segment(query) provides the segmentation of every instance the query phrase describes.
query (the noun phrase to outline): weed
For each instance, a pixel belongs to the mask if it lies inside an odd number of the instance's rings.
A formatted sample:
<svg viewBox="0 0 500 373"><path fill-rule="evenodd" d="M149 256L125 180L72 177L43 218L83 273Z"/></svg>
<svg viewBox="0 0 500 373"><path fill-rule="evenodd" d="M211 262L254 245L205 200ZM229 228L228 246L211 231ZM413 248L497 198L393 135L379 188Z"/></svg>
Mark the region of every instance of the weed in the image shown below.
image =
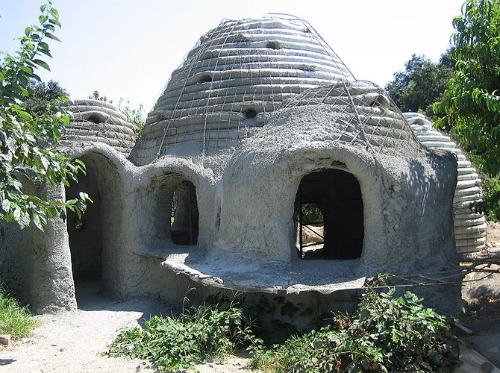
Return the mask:
<svg viewBox="0 0 500 373"><path fill-rule="evenodd" d="M362 296L356 311L352 314L334 313L323 327L306 333L293 335L284 342L266 348L262 340L256 337L251 330L253 323L236 300L218 296L197 307L185 308L178 317L154 317L145 322L145 329L137 328L123 330L110 347L108 355L124 355L153 361L160 371L172 371L190 369L192 364L220 359L238 347L246 346L252 357L251 366L265 372L412 372L451 372L458 363L458 344L445 317L422 305L422 300L409 291L396 298L393 288L386 292L377 292L372 284ZM265 298L254 306L254 311L259 310L264 314L295 316L301 307L291 305L283 299L277 298L269 302Z"/></svg>
<svg viewBox="0 0 500 373"><path fill-rule="evenodd" d="M338 313L333 315L330 324L302 335L292 336L282 344L277 344L268 350L260 346L252 349L252 359L251 366L267 372L413 372L451 372L458 362L458 347L455 339L450 332L450 325L446 322L446 318L423 306L417 296L409 292L399 297L394 297L394 289L380 293L370 287L362 298L355 313L351 315Z"/></svg>
<svg viewBox="0 0 500 373"><path fill-rule="evenodd" d="M20 339L29 336L32 329L38 325L38 323L31 315L26 307L21 307L15 299L8 296L4 289L0 285L0 334L9 334L14 339Z"/></svg>
<svg viewBox="0 0 500 373"><path fill-rule="evenodd" d="M155 316L146 321L144 330L138 327L121 331L109 348L108 355L123 355L152 361L160 371L183 370L192 368L192 364L223 359L224 355L231 353L235 348L252 344L262 344L260 340L256 338L251 330L252 322L245 314L239 305L232 300L226 308L220 304L204 304L200 306L184 309L178 317L171 316L165 317Z"/></svg>

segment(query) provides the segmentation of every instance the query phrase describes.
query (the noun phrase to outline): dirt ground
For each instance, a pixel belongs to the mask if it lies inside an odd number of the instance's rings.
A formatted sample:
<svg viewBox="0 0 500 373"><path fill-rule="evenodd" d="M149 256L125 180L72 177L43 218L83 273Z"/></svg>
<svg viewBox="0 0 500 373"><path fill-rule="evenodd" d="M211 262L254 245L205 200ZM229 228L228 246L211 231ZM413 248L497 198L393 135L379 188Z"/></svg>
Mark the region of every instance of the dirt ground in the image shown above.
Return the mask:
<svg viewBox="0 0 500 373"><path fill-rule="evenodd" d="M90 373L101 372L105 373L156 372L149 362L125 358L107 357L102 354L115 337L121 328L139 325L152 314L169 314L170 310L158 301L150 300L132 300L124 302L117 302L104 298L99 294L98 287L93 284L85 284L83 293L78 294L79 308L76 312L71 312L54 315L41 315L36 317L41 323L34 333L32 337L16 342L8 348L0 347L0 373ZM231 356L222 364L214 363L197 366L197 371L202 372L230 373L245 371L247 359L236 356Z"/></svg>
<svg viewBox="0 0 500 373"><path fill-rule="evenodd" d="M85 292L79 294L79 309L75 312L56 315L41 315L36 318L42 323L35 331L32 337L15 343L9 347L0 347L0 373L85 373L104 372L108 373L155 372L148 362L123 358L109 358L102 355L121 327L138 325L152 314L169 313L168 309L158 302L149 300L133 300L125 302L117 302L101 297L95 287L87 286ZM464 332L462 339L498 367L500 362L500 224L490 224L488 232L488 248L484 252L464 256L462 264L463 268L475 268L466 276L463 287L463 297L466 302L463 324L471 333ZM213 363L197 366L198 371L204 373L232 373L249 371L247 358L240 356L230 356L223 364ZM499 370L483 370L493 372Z"/></svg>

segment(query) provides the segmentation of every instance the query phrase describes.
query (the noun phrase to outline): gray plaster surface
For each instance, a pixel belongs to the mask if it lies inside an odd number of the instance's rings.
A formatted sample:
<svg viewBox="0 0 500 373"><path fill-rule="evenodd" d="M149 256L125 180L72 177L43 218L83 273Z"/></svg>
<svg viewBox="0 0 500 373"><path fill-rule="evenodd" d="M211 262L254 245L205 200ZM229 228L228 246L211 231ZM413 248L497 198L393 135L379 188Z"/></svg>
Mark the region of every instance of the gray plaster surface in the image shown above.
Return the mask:
<svg viewBox="0 0 500 373"><path fill-rule="evenodd" d="M429 119L423 115L418 113L404 113L404 115L420 142L429 149L449 151L455 155L457 159L457 184L453 203L454 207L454 221L455 239L457 251L462 253L469 252L478 252L485 248L487 227L486 220L484 213L476 212L471 209L471 204L483 201L481 179L478 171L473 165L463 150L448 136L435 129Z"/></svg>
<svg viewBox="0 0 500 373"><path fill-rule="evenodd" d="M31 230L21 233L19 240L7 236L8 252L0 259L13 265L6 280L18 287L35 310L76 308L74 290L79 285L71 267L83 263L75 273L96 277L104 293L117 299L152 298L179 304L189 287L199 286L201 298L220 288L283 293L308 297L311 293L332 294L361 286L365 279L381 272L408 274L454 270L458 263L453 232L453 198L457 177L457 160L451 153L430 151L420 144L403 116L383 90L369 82L356 81L342 61L306 21L270 17L256 20L227 21L204 35L172 77L147 120L142 136L136 141L133 126L109 104L85 100L70 106L76 117L63 144L68 156L84 160L90 174L83 183L60 189L53 197L62 198L87 190L96 197L95 209L82 221L53 221L47 235L40 235ZM345 228L352 209L343 203L346 185L338 179L328 190L328 198L338 201L327 209L329 227L339 236L357 236L356 256L348 258L299 260L297 253L296 208L300 183L310 175L331 172L349 176L359 190L356 202L362 208L353 227ZM196 245L175 244L175 217L199 217L187 230L196 230ZM427 293L431 303L444 309L456 307L459 291L433 287ZM186 185L197 195L187 202L175 204L176 191ZM16 261L19 244L26 244L27 261ZM21 287L15 273L37 273L36 278L21 279ZM189 206L197 213L184 214L173 211L180 206ZM83 267L99 267L94 271L82 271ZM100 264L89 257L100 257Z"/></svg>

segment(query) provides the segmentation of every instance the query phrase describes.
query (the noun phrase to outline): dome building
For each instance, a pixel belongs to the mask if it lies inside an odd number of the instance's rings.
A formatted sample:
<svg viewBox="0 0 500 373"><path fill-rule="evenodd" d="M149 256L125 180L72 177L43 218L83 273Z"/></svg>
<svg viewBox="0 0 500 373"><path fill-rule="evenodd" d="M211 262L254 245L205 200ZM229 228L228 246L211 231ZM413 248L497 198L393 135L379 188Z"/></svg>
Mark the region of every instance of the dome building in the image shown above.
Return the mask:
<svg viewBox="0 0 500 373"><path fill-rule="evenodd" d="M61 144L70 156L84 160L88 172L77 184L45 191L61 198L69 198L84 190L94 201L81 221L70 215L66 221L52 220L45 236L34 231L24 234L22 250L17 239L7 238L5 261L32 274L16 282L34 309L41 312L77 306L79 285L90 280L96 282L103 292L115 298L152 297L179 304L190 287L197 287L200 299L216 291L240 290L248 294L279 294L294 302L309 303L319 310L343 307L349 293L361 288L368 278L384 272L394 274L405 281L423 283L442 272L459 274L453 229L453 199L457 174L457 160L451 152L431 152L419 142L404 117L383 89L369 82L357 81L342 61L307 22L294 18L273 17L223 22L202 37L170 79L146 121L143 134L135 141L133 129L114 108L88 101L76 102L70 107L76 116ZM442 309L455 309L460 301L460 278L455 286L436 281L420 290L430 304ZM16 263L14 252L31 258L28 262ZM13 226L8 227L7 237L20 233ZM51 280L43 280L41 273L51 273Z"/></svg>
<svg viewBox="0 0 500 373"><path fill-rule="evenodd" d="M335 53L305 21L274 18L265 18L258 20L223 21L219 26L202 36L180 67L174 71L164 91L148 116L144 132L132 156L135 163L142 165L164 154L181 154L185 152L211 154L215 151L236 146L244 139L250 136L266 123L266 115L280 107L283 101L308 89L326 85L336 81L355 81L353 76Z"/></svg>

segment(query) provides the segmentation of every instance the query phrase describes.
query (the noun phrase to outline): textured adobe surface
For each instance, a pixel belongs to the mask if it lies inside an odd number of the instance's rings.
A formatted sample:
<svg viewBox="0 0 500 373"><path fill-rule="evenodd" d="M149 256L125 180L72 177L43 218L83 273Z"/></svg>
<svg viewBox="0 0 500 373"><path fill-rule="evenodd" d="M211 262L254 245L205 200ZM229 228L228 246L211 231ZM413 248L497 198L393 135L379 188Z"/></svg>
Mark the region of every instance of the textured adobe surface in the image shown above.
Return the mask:
<svg viewBox="0 0 500 373"><path fill-rule="evenodd" d="M368 82L356 81L335 53L305 21L272 17L252 20L228 21L204 35L172 77L148 118L142 136L134 143L134 130L113 107L93 101L75 102L71 109L76 115L62 144L68 155L84 160L88 171L81 183L56 192L57 198L70 198L83 190L89 192L95 203L81 222L70 214L67 222L53 221L47 237L28 230L13 240L12 230L6 233L8 248L1 259L12 266L6 281L16 282L13 273L44 273L23 279L19 289L35 309L44 311L75 307L74 289L78 290L80 280L98 280L104 293L117 298L158 298L174 304L180 303L189 287L198 286L197 297L203 297L219 289L242 290L250 294L277 293L294 302L310 304L320 311L347 305L345 289L360 288L367 277L386 271L404 278L421 274L438 281L441 273L457 272L453 281L437 282L422 289L431 304L445 310L456 309L460 300L459 273L453 234L453 198L456 182L456 158L450 153L430 151L420 144L405 119L383 90ZM297 234L302 225L302 208L316 202L322 211L325 236L322 259L303 259L301 243L297 248ZM324 185L300 187L312 175ZM25 262L14 260L20 251L27 253Z"/></svg>
<svg viewBox="0 0 500 373"><path fill-rule="evenodd" d="M405 113L404 115L420 142L429 149L444 150L451 152L457 157L457 185L455 190L454 205L454 226L457 251L462 253L469 252L477 252L485 248L487 224L484 214L472 212L470 207L471 203L482 201L482 193L481 180L478 172L464 153L451 138L434 129L429 119L423 115L418 113Z"/></svg>

